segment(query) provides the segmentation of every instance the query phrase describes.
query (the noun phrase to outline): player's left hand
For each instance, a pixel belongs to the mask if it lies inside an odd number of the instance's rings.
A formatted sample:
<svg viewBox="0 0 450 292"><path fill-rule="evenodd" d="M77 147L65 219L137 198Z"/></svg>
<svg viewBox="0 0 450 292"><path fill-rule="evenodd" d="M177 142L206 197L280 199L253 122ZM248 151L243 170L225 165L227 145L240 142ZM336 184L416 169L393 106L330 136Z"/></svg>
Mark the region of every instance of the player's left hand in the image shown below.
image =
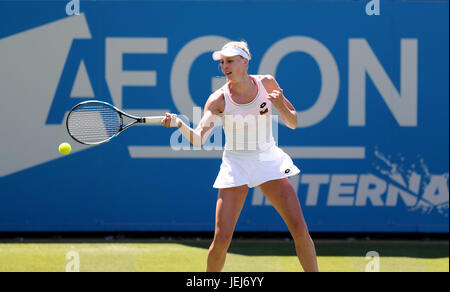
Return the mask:
<svg viewBox="0 0 450 292"><path fill-rule="evenodd" d="M277 109L283 106L284 104L284 99L283 90L281 89L277 90L273 90L272 93L268 94L268 98Z"/></svg>

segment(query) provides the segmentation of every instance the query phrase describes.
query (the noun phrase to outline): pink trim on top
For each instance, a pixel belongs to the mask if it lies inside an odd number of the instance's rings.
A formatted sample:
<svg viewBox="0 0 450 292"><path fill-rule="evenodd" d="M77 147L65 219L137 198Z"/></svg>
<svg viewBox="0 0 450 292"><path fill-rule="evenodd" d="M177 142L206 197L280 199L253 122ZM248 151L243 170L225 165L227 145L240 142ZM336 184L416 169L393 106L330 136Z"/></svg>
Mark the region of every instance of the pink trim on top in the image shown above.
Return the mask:
<svg viewBox="0 0 450 292"><path fill-rule="evenodd" d="M257 87L257 93L256 95L250 102L243 104L238 103L234 101L232 96L231 91L229 87L229 82L226 87L227 91L227 92L232 103L236 105L248 105L252 103L259 97L260 93L260 87L258 84L257 79L250 75L249 76L253 81L254 83Z"/></svg>

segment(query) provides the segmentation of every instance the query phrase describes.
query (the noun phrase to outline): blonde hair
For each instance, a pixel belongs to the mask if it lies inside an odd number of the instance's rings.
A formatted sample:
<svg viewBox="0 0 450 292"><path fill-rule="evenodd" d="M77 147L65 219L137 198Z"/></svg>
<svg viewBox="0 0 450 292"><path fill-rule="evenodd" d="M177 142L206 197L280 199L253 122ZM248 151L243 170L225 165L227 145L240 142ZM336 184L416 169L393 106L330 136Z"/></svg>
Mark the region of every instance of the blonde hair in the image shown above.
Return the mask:
<svg viewBox="0 0 450 292"><path fill-rule="evenodd" d="M227 43L224 47L229 46L231 46L239 48L243 50L247 53L250 58L251 56L250 51L248 47L248 45L246 41L242 40L243 41L232 41Z"/></svg>

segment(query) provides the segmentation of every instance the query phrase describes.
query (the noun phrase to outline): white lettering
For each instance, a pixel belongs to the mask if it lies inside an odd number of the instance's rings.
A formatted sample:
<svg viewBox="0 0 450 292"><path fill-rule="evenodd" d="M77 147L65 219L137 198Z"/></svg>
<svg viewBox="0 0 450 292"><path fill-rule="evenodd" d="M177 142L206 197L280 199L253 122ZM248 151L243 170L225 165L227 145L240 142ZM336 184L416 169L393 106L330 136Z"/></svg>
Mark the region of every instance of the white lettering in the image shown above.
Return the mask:
<svg viewBox="0 0 450 292"><path fill-rule="evenodd" d="M390 184L388 188L386 203L386 206L396 206L397 204L398 196L399 196L403 199L404 203L408 206L414 206L417 202L417 197L400 188L395 186L395 185Z"/></svg>
<svg viewBox="0 0 450 292"><path fill-rule="evenodd" d="M370 16L375 15L379 16L380 14L380 0L372 0L371 2L370 0L366 6L366 14Z"/></svg>
<svg viewBox="0 0 450 292"><path fill-rule="evenodd" d="M79 15L80 15L80 0L71 0L73 1L69 1L66 6L66 13L68 16Z"/></svg>
<svg viewBox="0 0 450 292"><path fill-rule="evenodd" d="M333 175L331 180L328 199L327 206L353 206L355 189L354 185L357 181L358 177L357 175ZM351 196L341 196L343 195L353 195Z"/></svg>
<svg viewBox="0 0 450 292"><path fill-rule="evenodd" d="M95 96L85 65L84 61L82 60L79 66L78 70L73 87L70 96L71 97L94 98Z"/></svg>
<svg viewBox="0 0 450 292"><path fill-rule="evenodd" d="M418 115L417 110L418 80L418 43L417 39L402 39L401 44L401 94L398 92L374 53L365 39L350 39L349 44L349 126L366 126L366 72L374 83L379 92L396 120L400 126L417 126Z"/></svg>
<svg viewBox="0 0 450 292"><path fill-rule="evenodd" d="M270 74L276 77L276 71L279 64L284 57L289 54L295 52L301 52L309 54L318 64L322 80L322 87L318 98L315 104L309 109L305 111L297 112L300 117L298 127L301 128L311 127L319 123L328 116L336 103L339 91L340 79L337 64L331 52L320 42L312 38L300 36L293 36L281 40L272 45L263 57L258 70L259 74Z"/></svg>
<svg viewBox="0 0 450 292"><path fill-rule="evenodd" d="M333 175L321 174L304 174L289 178L297 193L300 184L307 185L306 202L306 206L316 206L319 204L318 197L321 190L328 191L327 206L367 206L370 204L377 207L395 207L399 205L399 197L405 206L410 207L415 207L419 201L420 195L419 191L421 176L412 174L409 180L409 189L408 191L403 179L399 180L399 176L395 176L390 183L373 174L366 174L362 175L352 174L337 174ZM424 186L422 201L431 206L438 206L449 201L448 174L442 175L432 175L429 183ZM262 193L259 189L255 188L252 204L254 206L272 205L267 201L264 205L264 198Z"/></svg>
<svg viewBox="0 0 450 292"><path fill-rule="evenodd" d="M371 174L366 175L360 175L357 191L356 200L355 206L367 206L367 200L370 200L373 206L383 206L384 204L381 196L385 193L387 186L386 182L379 178Z"/></svg>
<svg viewBox="0 0 450 292"><path fill-rule="evenodd" d="M122 90L123 86L157 86L157 78L156 71L123 71L123 53L146 54L167 54L167 38L106 38L106 79L110 90L114 105L119 108L123 109L122 102Z"/></svg>
<svg viewBox="0 0 450 292"><path fill-rule="evenodd" d="M366 259L370 261L367 263L365 271L368 272L380 272L380 256L378 252L374 251L369 251L366 255Z"/></svg>
<svg viewBox="0 0 450 292"><path fill-rule="evenodd" d="M330 175L302 175L301 179L301 183L303 184L307 184L308 185L308 189L306 197L306 205L309 206L313 206L317 205L319 192L320 190L320 185L323 184L328 184L330 179Z"/></svg>
<svg viewBox="0 0 450 292"><path fill-rule="evenodd" d="M66 272L80 272L80 257L78 252L74 251L71 251L67 253L65 257L69 262L66 264L65 269Z"/></svg>
<svg viewBox="0 0 450 292"><path fill-rule="evenodd" d="M423 199L435 205L450 201L449 200L448 175L448 173L447 176L441 175L432 176L429 184L425 188L424 192Z"/></svg>

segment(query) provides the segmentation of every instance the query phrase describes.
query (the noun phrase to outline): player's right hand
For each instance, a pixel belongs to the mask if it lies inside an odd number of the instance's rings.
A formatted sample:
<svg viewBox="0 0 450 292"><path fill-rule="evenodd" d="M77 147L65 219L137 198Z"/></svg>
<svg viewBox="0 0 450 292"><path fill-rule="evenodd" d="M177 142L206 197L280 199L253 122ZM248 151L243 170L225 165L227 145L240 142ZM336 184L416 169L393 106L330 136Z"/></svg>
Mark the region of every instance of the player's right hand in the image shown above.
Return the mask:
<svg viewBox="0 0 450 292"><path fill-rule="evenodd" d="M163 119L161 120L161 124L162 126L170 128L171 127L177 127L177 124L179 120L176 114L169 113L165 113L165 115Z"/></svg>

